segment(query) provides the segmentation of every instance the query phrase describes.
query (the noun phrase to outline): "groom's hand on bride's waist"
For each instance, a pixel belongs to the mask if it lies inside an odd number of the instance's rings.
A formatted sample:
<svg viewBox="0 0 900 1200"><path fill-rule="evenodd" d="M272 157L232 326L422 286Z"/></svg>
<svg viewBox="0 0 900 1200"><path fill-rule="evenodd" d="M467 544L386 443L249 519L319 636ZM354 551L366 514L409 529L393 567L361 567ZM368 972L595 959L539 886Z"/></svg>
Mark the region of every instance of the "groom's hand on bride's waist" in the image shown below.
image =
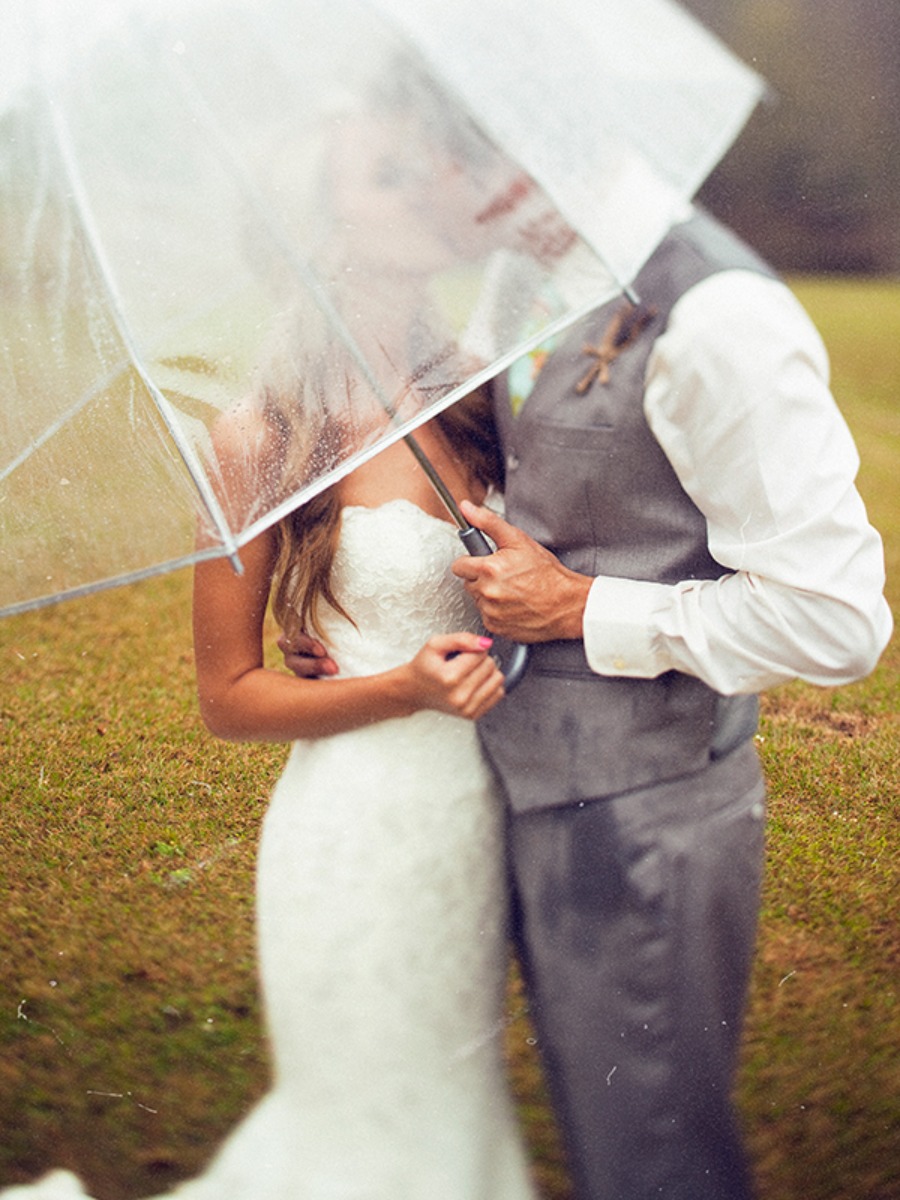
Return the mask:
<svg viewBox="0 0 900 1200"><path fill-rule="evenodd" d="M453 569L477 603L485 626L490 633L522 644L568 638L581 639L584 609L593 578L573 572L543 546L489 509L463 501L461 507L467 520L491 539L497 547L495 553L481 557L467 556L454 561Z"/></svg>
<svg viewBox="0 0 900 1200"><path fill-rule="evenodd" d="M313 678L336 675L339 670L337 663L329 656L326 648L320 641L305 633L294 634L290 638L283 632L276 642L282 654L285 667L295 675L301 678Z"/></svg>

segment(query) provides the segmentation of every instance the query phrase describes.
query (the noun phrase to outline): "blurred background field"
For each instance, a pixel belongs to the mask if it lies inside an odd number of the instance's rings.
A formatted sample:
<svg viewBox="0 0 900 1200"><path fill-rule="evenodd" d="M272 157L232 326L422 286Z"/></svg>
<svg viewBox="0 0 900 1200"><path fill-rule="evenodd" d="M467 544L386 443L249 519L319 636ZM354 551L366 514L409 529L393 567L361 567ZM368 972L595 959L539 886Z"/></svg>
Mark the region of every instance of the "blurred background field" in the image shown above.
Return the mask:
<svg viewBox="0 0 900 1200"><path fill-rule="evenodd" d="M0 1184L31 1177L53 1165L67 1165L87 1179L99 1200L123 1200L153 1193L196 1171L268 1080L253 951L253 868L258 827L285 748L220 744L204 732L195 709L189 630L189 575L181 574L0 622L2 917L0 927ZM871 679L827 692L793 684L767 696L759 741L771 788L768 880L739 1099L765 1200L900 1200L900 1009L898 1005L900 833L900 653L896 637ZM889 282L794 280L794 286L830 342L836 392L862 452L860 487L886 543L893 610L900 608L900 287ZM565 1200L569 1193L521 989L512 975L505 1045L538 1177L548 1199Z"/></svg>
<svg viewBox="0 0 900 1200"><path fill-rule="evenodd" d="M900 130L900 9L895 0L683 0L687 7L768 80L772 92L702 192L704 200L780 269L801 272L876 274L900 272L900 155L896 152Z"/></svg>

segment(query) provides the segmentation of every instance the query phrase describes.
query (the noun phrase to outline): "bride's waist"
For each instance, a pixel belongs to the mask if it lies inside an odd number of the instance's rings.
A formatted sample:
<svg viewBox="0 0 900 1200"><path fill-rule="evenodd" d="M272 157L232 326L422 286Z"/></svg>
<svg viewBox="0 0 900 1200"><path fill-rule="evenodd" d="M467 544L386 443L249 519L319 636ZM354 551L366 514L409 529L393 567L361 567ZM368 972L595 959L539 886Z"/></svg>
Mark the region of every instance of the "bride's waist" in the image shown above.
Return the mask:
<svg viewBox="0 0 900 1200"><path fill-rule="evenodd" d="M451 764L462 756L463 760L482 757L475 723L459 716L430 709L424 709L406 716L378 718L366 725L319 738L297 739L292 743L289 759L296 766L321 768L325 763L332 763L339 769L344 769L352 761L367 761L372 768L386 760L420 761L424 765L433 764L436 756L447 769L454 770Z"/></svg>

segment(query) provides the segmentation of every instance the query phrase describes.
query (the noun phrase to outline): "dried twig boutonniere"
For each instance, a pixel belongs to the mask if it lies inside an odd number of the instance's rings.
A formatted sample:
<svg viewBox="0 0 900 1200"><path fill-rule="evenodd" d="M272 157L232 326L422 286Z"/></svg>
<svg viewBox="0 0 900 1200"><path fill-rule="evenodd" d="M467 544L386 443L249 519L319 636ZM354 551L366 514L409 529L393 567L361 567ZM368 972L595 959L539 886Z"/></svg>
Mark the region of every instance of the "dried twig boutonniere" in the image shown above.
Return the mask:
<svg viewBox="0 0 900 1200"><path fill-rule="evenodd" d="M657 308L627 302L616 311L598 346L586 344L582 351L594 358L587 373L576 386L576 392L581 395L587 392L597 379L603 386L609 382L610 365L619 354L638 339L641 333L657 314Z"/></svg>

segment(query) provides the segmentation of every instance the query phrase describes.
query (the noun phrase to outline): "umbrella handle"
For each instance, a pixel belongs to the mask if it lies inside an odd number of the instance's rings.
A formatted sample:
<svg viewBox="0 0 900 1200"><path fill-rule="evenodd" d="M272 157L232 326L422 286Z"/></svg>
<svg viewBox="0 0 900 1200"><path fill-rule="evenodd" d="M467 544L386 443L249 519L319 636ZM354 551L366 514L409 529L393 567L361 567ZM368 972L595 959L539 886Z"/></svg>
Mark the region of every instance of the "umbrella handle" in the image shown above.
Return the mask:
<svg viewBox="0 0 900 1200"><path fill-rule="evenodd" d="M508 695L521 681L527 668L529 649L526 644L507 642L503 639L496 639L502 646L500 657L505 681L505 691ZM482 531L472 526L458 530L458 535L468 553L473 556L479 557L493 554L493 549Z"/></svg>

